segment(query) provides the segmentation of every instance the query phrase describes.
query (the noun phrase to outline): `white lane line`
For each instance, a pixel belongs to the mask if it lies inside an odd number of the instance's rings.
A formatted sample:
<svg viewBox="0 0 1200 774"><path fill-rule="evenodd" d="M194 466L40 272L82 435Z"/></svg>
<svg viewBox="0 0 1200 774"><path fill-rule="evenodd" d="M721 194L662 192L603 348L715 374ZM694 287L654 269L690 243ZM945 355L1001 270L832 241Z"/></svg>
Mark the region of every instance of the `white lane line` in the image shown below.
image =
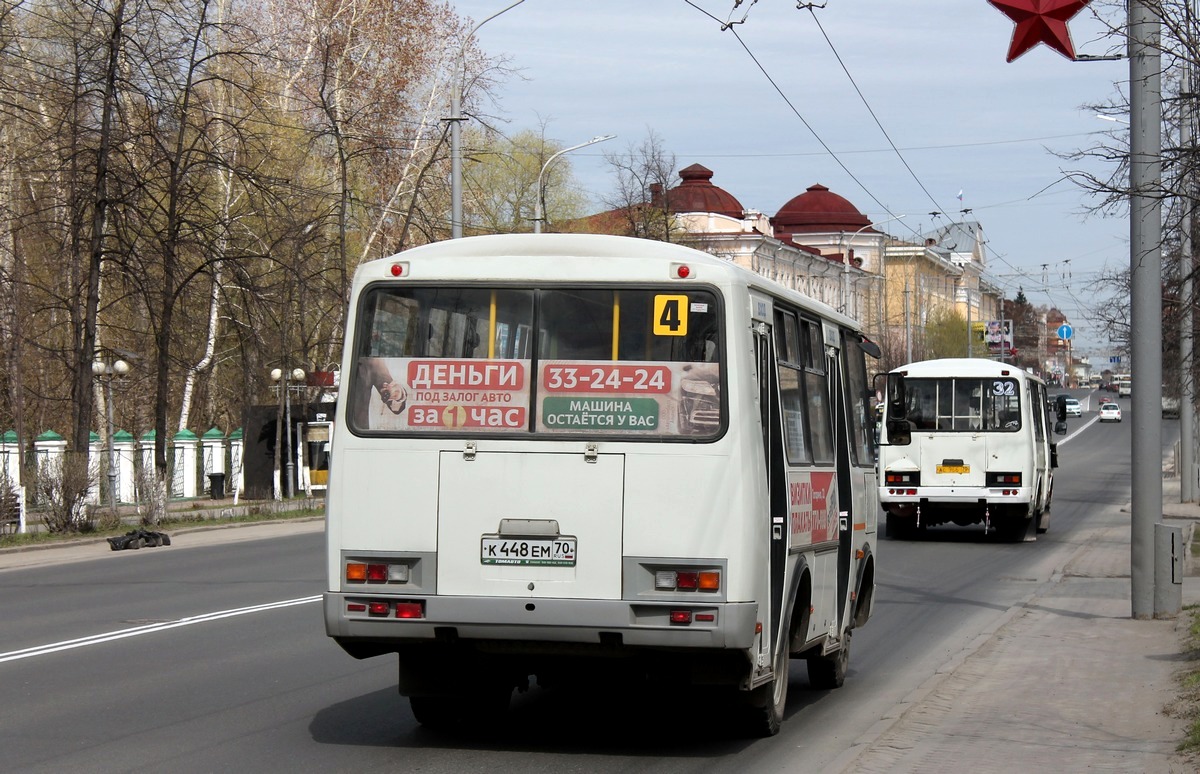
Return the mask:
<svg viewBox="0 0 1200 774"><path fill-rule="evenodd" d="M219 611L155 624L151 624L19 650L0 653L0 663L34 657L58 652L191 625L320 601L322 596L313 596L224 611Z"/></svg>
<svg viewBox="0 0 1200 774"><path fill-rule="evenodd" d="M1089 427L1098 422L1098 415L1093 417L1065 438L1056 442L1057 446L1061 447L1072 440Z"/></svg>

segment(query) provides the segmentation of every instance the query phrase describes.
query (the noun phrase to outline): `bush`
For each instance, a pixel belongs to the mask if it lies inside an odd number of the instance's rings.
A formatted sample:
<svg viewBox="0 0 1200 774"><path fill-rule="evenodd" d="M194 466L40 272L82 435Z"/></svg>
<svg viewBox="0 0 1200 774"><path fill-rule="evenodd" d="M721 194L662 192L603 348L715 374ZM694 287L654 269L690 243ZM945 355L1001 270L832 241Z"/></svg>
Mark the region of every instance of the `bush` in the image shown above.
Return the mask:
<svg viewBox="0 0 1200 774"><path fill-rule="evenodd" d="M47 530L52 533L88 532L96 529L86 506L87 495L95 482L87 453L68 451L59 456L45 459L38 468L36 489L39 501L45 509L42 518Z"/></svg>

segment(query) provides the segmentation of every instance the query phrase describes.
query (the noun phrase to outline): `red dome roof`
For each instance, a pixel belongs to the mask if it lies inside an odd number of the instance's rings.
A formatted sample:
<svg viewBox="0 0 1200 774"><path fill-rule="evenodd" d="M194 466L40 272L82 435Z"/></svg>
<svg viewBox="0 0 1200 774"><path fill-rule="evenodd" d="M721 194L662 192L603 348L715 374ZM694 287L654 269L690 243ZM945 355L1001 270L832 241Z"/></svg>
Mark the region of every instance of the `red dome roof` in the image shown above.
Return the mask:
<svg viewBox="0 0 1200 774"><path fill-rule="evenodd" d="M723 189L712 184L713 172L700 164L694 164L683 169L679 173L682 183L668 191L667 196L670 210L677 213L700 212L722 214L740 220L743 216L744 209L738 200Z"/></svg>
<svg viewBox="0 0 1200 774"><path fill-rule="evenodd" d="M832 192L824 185L816 184L809 187L806 192L793 198L781 208L773 220L773 224L778 237L786 239L789 234L802 233L872 230L866 228L872 222L845 198Z"/></svg>

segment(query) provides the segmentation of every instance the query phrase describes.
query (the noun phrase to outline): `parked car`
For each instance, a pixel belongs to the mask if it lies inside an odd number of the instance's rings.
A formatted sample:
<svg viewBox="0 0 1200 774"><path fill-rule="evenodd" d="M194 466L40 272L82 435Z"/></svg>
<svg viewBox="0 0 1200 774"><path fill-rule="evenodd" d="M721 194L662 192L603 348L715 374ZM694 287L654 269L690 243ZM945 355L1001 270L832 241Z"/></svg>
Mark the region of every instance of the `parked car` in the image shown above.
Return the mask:
<svg viewBox="0 0 1200 774"><path fill-rule="evenodd" d="M1066 400L1066 408L1068 416L1081 417L1083 412L1082 407L1078 400L1068 397Z"/></svg>
<svg viewBox="0 0 1200 774"><path fill-rule="evenodd" d="M1103 422L1109 421L1122 422L1122 412L1120 406L1114 402L1103 403L1099 408L1099 421Z"/></svg>
<svg viewBox="0 0 1200 774"><path fill-rule="evenodd" d="M1180 402L1179 398L1169 396L1164 394L1161 399L1162 407L1162 416L1166 418L1179 418Z"/></svg>

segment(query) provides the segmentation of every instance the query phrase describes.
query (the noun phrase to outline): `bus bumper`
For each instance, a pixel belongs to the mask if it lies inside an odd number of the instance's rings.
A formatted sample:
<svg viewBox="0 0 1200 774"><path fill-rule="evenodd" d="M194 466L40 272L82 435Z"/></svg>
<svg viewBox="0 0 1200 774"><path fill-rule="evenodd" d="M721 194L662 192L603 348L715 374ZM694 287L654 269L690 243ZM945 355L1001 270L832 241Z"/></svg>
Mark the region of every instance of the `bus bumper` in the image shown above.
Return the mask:
<svg viewBox="0 0 1200 774"><path fill-rule="evenodd" d="M388 652L401 646L443 639L608 645L653 648L748 649L755 643L759 607L754 603L655 602L535 598L366 595L359 593L325 592L323 600L326 632L356 658ZM395 603L423 602L422 618L395 618Z"/></svg>

